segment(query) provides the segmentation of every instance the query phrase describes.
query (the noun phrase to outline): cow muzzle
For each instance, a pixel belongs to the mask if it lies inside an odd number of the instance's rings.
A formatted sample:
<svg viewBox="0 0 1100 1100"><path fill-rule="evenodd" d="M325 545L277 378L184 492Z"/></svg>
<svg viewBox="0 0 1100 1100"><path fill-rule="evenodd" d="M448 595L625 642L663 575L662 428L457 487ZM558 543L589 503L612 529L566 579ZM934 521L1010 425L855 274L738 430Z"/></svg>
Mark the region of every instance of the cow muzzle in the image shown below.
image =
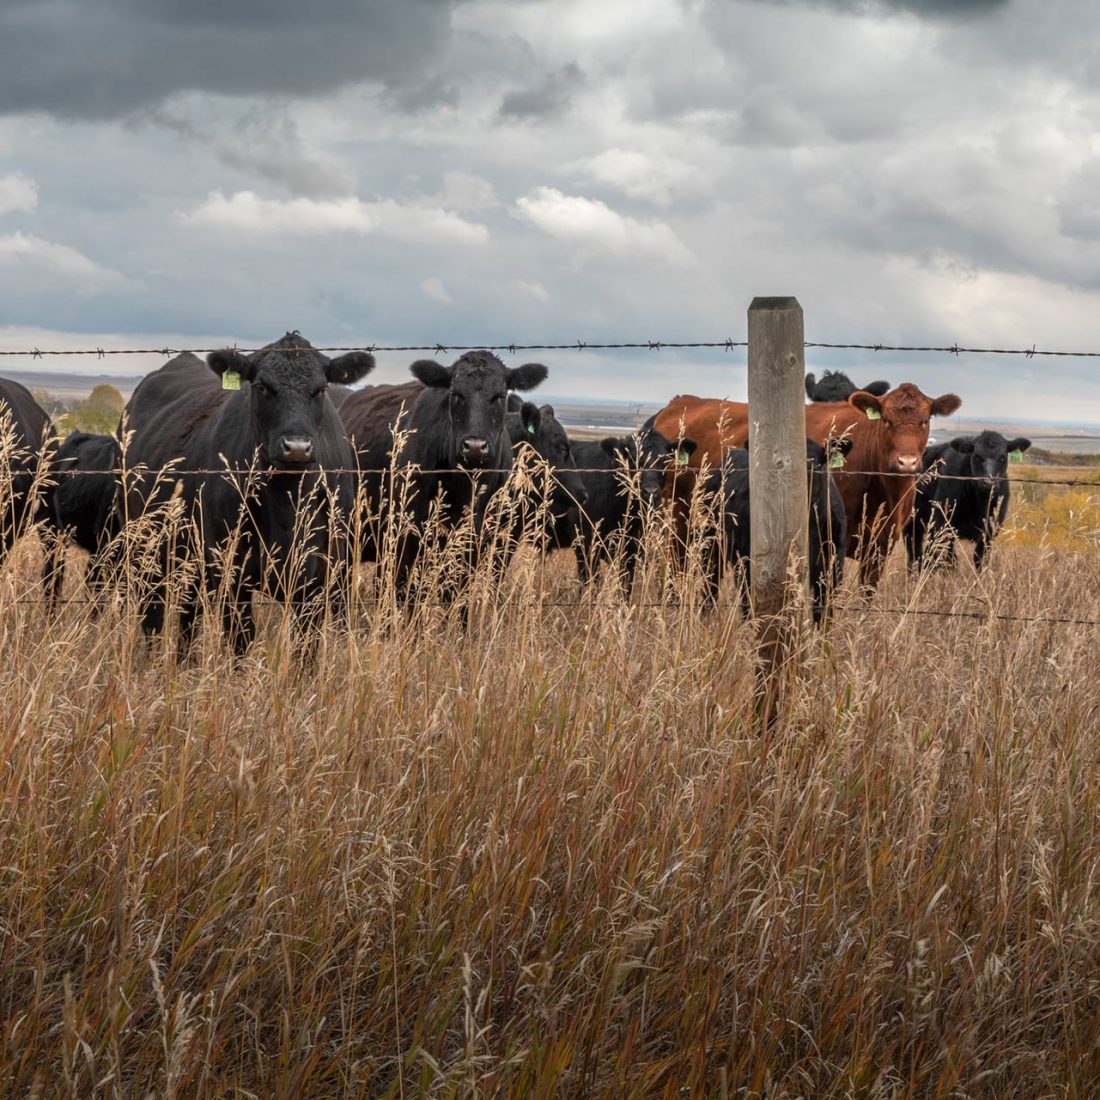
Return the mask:
<svg viewBox="0 0 1100 1100"><path fill-rule="evenodd" d="M290 466L304 466L312 461L314 454L314 442L308 438L287 436L281 440L276 458L281 465Z"/></svg>
<svg viewBox="0 0 1100 1100"><path fill-rule="evenodd" d="M895 465L897 472L905 474L915 474L920 472L921 468L921 457L918 455L905 455L899 454L895 461Z"/></svg>
<svg viewBox="0 0 1100 1100"><path fill-rule="evenodd" d="M482 438L468 437L462 440L460 458L462 465L469 467L482 467L487 463L490 453L487 439Z"/></svg>

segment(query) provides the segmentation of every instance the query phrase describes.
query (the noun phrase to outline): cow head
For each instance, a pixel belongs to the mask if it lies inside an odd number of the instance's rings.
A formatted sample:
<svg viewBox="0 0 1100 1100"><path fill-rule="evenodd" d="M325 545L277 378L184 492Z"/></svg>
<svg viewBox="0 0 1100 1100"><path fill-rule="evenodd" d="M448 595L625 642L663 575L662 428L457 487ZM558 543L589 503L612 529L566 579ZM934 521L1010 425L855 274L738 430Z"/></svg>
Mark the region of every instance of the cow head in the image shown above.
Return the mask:
<svg viewBox="0 0 1100 1100"><path fill-rule="evenodd" d="M992 489L1003 485L1007 477L1008 453L1015 451L1024 452L1031 446L1031 441L1023 436L1009 440L996 431L984 431L974 437L960 437L951 441L949 446L958 453L968 457L965 476L980 478L983 487Z"/></svg>
<svg viewBox="0 0 1100 1100"><path fill-rule="evenodd" d="M448 391L447 408L455 464L474 469L484 467L492 460L503 431L509 390L530 391L548 377L547 367L532 362L515 368L508 368L494 355L486 350L466 352L450 368L430 360L418 360L411 365L410 371L425 386Z"/></svg>
<svg viewBox="0 0 1100 1100"><path fill-rule="evenodd" d="M949 416L961 406L961 400L956 394L947 394L931 399L912 383L904 383L881 397L865 391L857 391L848 398L848 403L878 423L878 430L885 459L885 468L889 473L918 474L922 467L922 456L928 439L930 416Z"/></svg>
<svg viewBox="0 0 1100 1100"><path fill-rule="evenodd" d="M221 377L231 370L248 384L247 394L253 443L265 464L285 469L305 468L315 463L325 412L326 390L329 383L349 384L363 378L375 365L374 356L365 352L352 352L331 360L311 347L296 331L246 357L233 349L211 352L207 358L208 366Z"/></svg>
<svg viewBox="0 0 1100 1100"><path fill-rule="evenodd" d="M654 507L660 500L664 490L666 472L674 464L685 463L697 448L697 442L688 438L675 443L654 429L645 427L637 434L621 438L609 437L601 441L601 446L604 451L631 470L638 469L638 485L642 503L646 507Z"/></svg>
<svg viewBox="0 0 1100 1100"><path fill-rule="evenodd" d="M588 501L582 477L577 473L576 463L565 430L556 418L553 407L547 404L540 407L530 402L523 402L518 413L522 433L520 439L530 445L552 471L553 485L550 509L555 516L563 515L573 507L582 506Z"/></svg>

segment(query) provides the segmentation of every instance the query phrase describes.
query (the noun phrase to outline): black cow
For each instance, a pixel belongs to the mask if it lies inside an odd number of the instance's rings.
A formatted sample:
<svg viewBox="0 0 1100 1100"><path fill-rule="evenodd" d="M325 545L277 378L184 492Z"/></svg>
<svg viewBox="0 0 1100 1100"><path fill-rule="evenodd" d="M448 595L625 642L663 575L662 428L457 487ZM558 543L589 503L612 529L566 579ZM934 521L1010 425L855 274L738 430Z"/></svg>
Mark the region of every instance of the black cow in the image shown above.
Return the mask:
<svg viewBox="0 0 1100 1100"><path fill-rule="evenodd" d="M531 535L541 549L568 547L571 543L579 516L578 509L585 507L587 493L583 479L579 473L569 438L550 405L537 406L512 395L505 424L515 453L529 446L549 470L549 485L544 473L536 470L534 477L534 491L518 501L513 532L517 542L523 534Z"/></svg>
<svg viewBox="0 0 1100 1100"><path fill-rule="evenodd" d="M362 551L364 560L378 560L385 530L395 531L395 581L400 598L406 598L410 575L421 554L429 516L438 508L438 521L431 533L442 547L453 530L472 510L474 537L464 566L472 571L480 557L486 509L493 495L504 485L512 465L512 448L505 422L509 390L531 390L547 378L547 367L533 362L510 369L488 350L466 352L450 368L428 359L412 363L410 370L420 385L370 387L347 397L340 409L342 417L355 446L369 510L378 514L365 528ZM400 523L390 524L392 504L401 501ZM447 601L456 594L456 584L448 582L441 593ZM395 431L403 441L395 453Z"/></svg>
<svg viewBox="0 0 1100 1100"><path fill-rule="evenodd" d="M859 392L860 388L854 385L845 372L826 370L819 381L812 372L807 374L805 380L806 393L811 402L846 402L851 394ZM885 395L891 388L887 381L875 381L861 388L864 391L880 397Z"/></svg>
<svg viewBox="0 0 1100 1100"><path fill-rule="evenodd" d="M746 615L750 611L748 597L751 580L749 451L730 447L725 453L722 466L711 473L705 484L705 492L719 510L721 525L707 549L704 561L709 603L716 602L720 580L731 567L740 571ZM820 624L826 616L832 592L842 581L847 532L846 515L842 496L829 471L829 457L819 443L806 439L809 514L808 547L810 581L814 622ZM852 447L852 439L839 439L831 445L830 456L843 456Z"/></svg>
<svg viewBox="0 0 1100 1100"><path fill-rule="evenodd" d="M1026 451L1031 445L1030 439L1019 437L1009 440L995 431L984 431L975 436L964 436L929 447L923 453L924 476L918 482L913 516L906 529L906 547L911 567L954 563L956 539L974 541L974 565L981 569L987 549L1005 520L1010 497L1007 467L1009 453Z"/></svg>
<svg viewBox="0 0 1100 1100"><path fill-rule="evenodd" d="M247 357L231 349L209 354L206 364L192 354L181 354L147 377L137 387L124 412L124 423L132 432L125 452L127 517L163 520L168 503L178 498L187 530L182 537L167 537L142 602L144 627L150 631L163 627L169 567L192 551L205 566L204 584L211 593L224 586L223 624L236 652L244 652L255 631L251 597L259 589L292 606L307 626L315 620L326 596L339 606L350 558L345 528L355 495L354 455L337 412L327 395L328 384L356 382L375 366L372 354L354 351L330 361L295 331ZM198 608L197 585L183 582L180 600L183 639L190 636ZM184 471L228 470L214 476Z"/></svg>
<svg viewBox="0 0 1100 1100"><path fill-rule="evenodd" d="M678 446L653 428L648 420L638 432L624 437L609 437L597 442L580 441L573 444L574 455L587 495L587 502L576 524L576 538L572 534L563 544L574 543L580 581L589 584L602 562L614 559L619 563L621 583L628 594L632 585L647 518L653 514L662 497L666 472L673 462L684 460L694 452L696 443L686 438Z"/></svg>
<svg viewBox="0 0 1100 1100"><path fill-rule="evenodd" d="M51 464L51 481L46 494L47 522L54 532L56 551L44 555L43 582L48 607L53 611L57 607L65 571L64 547L69 539L92 556L86 574L86 585L94 595L102 589L108 564L108 546L119 529L115 501L118 478L116 472L121 462L119 444L114 436L75 431L62 441Z"/></svg>
<svg viewBox="0 0 1100 1100"><path fill-rule="evenodd" d="M56 446L51 422L47 414L35 401L29 390L17 382L0 378L0 564L5 559L16 539L26 531L29 524L45 520L46 470ZM43 529L43 537L48 538L48 532Z"/></svg>

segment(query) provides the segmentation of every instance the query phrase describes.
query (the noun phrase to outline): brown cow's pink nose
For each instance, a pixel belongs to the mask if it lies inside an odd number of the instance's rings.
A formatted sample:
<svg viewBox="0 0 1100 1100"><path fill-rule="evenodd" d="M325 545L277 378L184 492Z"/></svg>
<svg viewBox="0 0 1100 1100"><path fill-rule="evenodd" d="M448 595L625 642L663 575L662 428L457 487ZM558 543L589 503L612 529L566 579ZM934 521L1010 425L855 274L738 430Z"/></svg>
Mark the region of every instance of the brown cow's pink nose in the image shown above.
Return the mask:
<svg viewBox="0 0 1100 1100"><path fill-rule="evenodd" d="M896 462L899 472L906 473L915 473L920 471L920 457L913 455L898 455Z"/></svg>

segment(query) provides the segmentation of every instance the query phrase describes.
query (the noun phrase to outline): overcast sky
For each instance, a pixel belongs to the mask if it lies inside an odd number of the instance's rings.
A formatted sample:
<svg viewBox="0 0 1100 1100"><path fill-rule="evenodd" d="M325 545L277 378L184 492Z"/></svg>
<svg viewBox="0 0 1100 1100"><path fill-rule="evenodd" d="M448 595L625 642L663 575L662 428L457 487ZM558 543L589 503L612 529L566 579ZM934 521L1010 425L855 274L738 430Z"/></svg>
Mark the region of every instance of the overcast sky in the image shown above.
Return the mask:
<svg viewBox="0 0 1100 1100"><path fill-rule="evenodd" d="M317 343L534 342L742 337L752 295L797 294L810 340L1100 348L1100 4L1068 0L232 0L0 0L0 347L263 342L295 328ZM810 367L850 365L857 381L914 379L928 392L959 391L967 416L1047 417L1100 423L1100 363L809 352ZM610 357L546 352L547 392L661 400L679 391L744 397L744 354L659 352ZM377 381L404 379L410 355L381 355Z"/></svg>

